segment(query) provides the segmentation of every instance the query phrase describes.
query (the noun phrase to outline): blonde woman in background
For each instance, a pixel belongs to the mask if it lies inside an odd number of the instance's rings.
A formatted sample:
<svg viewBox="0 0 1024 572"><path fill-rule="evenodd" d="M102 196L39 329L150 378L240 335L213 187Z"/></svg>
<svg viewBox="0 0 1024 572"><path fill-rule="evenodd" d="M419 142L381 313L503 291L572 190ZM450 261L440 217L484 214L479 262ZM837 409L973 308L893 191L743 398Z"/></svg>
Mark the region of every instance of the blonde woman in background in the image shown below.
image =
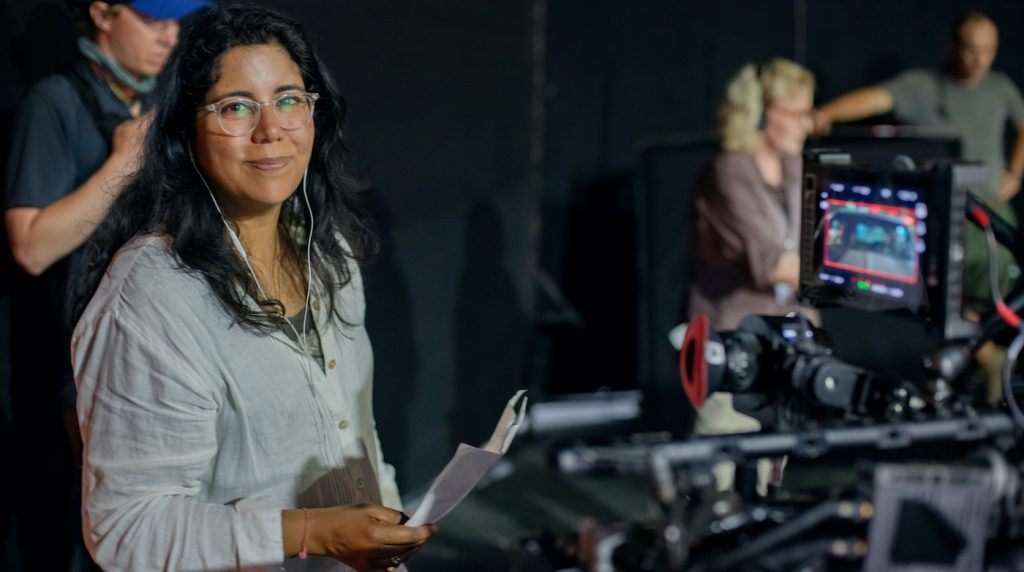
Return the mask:
<svg viewBox="0 0 1024 572"><path fill-rule="evenodd" d="M799 276L799 241L801 154L807 135L812 131L813 73L791 61L777 57L765 63L745 65L729 83L719 111L719 130L722 148L702 174L698 182L695 207L696 221L691 246L695 275L691 288L689 316L708 315L713 330L734 330L745 316L756 314L782 314L799 309L793 299ZM715 393L698 412L695 432L705 434L745 432L760 430L759 422L735 411L731 394Z"/></svg>

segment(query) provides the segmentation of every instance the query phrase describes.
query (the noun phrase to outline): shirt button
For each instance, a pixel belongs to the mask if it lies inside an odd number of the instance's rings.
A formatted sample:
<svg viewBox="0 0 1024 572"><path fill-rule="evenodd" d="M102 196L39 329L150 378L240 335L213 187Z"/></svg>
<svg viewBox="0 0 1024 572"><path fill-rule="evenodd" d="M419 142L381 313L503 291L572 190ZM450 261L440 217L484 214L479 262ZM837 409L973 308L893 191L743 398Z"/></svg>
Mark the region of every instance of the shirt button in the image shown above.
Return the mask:
<svg viewBox="0 0 1024 572"><path fill-rule="evenodd" d="M365 480L362 478L357 478L355 482L356 488L361 490L365 488L366 484Z"/></svg>
<svg viewBox="0 0 1024 572"><path fill-rule="evenodd" d="M338 423L338 427L343 430L347 429L349 425L349 424L347 420L342 420Z"/></svg>
<svg viewBox="0 0 1024 572"><path fill-rule="evenodd" d="M320 305L318 301L317 300L313 300L315 301L312 301L312 306L315 312L320 310Z"/></svg>
<svg viewBox="0 0 1024 572"><path fill-rule="evenodd" d="M336 362L334 359L330 359L328 363L328 368L330 369L334 369L336 366Z"/></svg>

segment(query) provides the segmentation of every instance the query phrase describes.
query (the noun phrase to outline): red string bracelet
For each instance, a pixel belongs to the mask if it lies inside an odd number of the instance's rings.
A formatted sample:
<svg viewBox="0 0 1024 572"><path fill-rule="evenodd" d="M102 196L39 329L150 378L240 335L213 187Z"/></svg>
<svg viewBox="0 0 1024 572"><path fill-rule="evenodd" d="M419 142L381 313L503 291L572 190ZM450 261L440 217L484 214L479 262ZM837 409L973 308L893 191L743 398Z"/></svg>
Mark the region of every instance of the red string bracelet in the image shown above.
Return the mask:
<svg viewBox="0 0 1024 572"><path fill-rule="evenodd" d="M304 520L303 534L298 555L298 559L305 560L308 556L308 549L307 544L309 532L309 522L308 509L302 508Z"/></svg>

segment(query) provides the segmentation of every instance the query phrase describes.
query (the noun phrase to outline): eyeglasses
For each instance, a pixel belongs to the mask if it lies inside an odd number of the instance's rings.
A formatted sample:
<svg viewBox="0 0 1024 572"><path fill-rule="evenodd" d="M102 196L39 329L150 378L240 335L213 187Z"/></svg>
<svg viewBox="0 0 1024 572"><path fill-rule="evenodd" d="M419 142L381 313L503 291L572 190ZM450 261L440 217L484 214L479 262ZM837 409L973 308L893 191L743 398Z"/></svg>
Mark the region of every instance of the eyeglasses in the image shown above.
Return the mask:
<svg viewBox="0 0 1024 572"><path fill-rule="evenodd" d="M769 104L768 109L775 113L787 118L803 120L811 117L812 113L810 109L792 109L776 104Z"/></svg>
<svg viewBox="0 0 1024 572"><path fill-rule="evenodd" d="M318 93L286 93L270 101L259 102L245 98L232 98L202 107L199 110L215 113L221 128L228 136L244 136L253 132L259 123L262 107L270 106L281 129L295 131L303 128L308 124L312 116L315 103L319 98Z"/></svg>

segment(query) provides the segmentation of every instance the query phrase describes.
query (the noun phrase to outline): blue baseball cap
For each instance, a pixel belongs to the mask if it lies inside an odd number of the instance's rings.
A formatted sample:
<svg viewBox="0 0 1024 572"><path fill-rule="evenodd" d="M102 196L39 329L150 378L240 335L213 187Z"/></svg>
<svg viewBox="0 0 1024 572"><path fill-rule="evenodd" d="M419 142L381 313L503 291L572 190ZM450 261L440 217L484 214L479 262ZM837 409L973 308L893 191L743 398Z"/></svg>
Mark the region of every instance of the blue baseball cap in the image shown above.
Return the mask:
<svg viewBox="0 0 1024 572"><path fill-rule="evenodd" d="M114 0L110 4L126 4L132 9L158 20L178 20L200 9L211 7L213 3L209 0L139 0L118 2Z"/></svg>

